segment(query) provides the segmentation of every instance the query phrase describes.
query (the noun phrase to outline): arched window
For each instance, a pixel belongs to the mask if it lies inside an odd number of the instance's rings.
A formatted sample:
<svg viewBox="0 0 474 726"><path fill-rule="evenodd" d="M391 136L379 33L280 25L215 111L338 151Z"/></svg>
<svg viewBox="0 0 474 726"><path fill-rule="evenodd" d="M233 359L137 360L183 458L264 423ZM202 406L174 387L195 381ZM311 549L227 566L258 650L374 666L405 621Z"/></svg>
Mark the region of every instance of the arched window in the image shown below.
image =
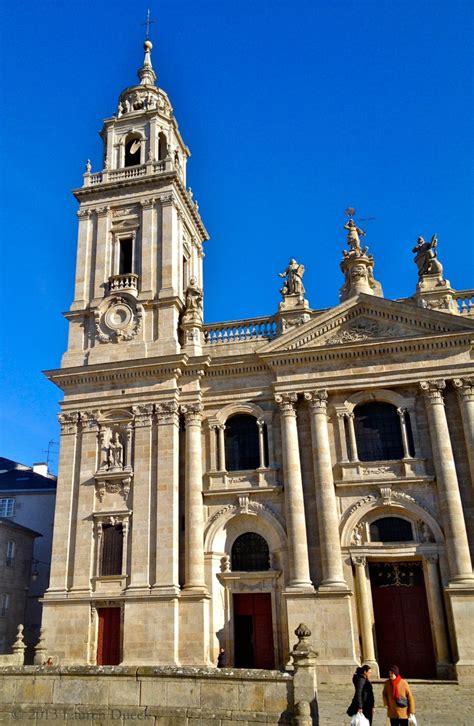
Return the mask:
<svg viewBox="0 0 474 726"><path fill-rule="evenodd" d="M141 142L140 137L134 136L128 138L125 145L125 167L131 167L129 166L139 165L141 162Z"/></svg>
<svg viewBox="0 0 474 726"><path fill-rule="evenodd" d="M256 469L260 466L259 435L258 427L256 418L247 414L236 414L228 419L225 426L225 449L226 467L228 471L235 471ZM262 436L266 437L265 429ZM266 442L263 447L266 449ZM266 452L263 457L266 459Z"/></svg>
<svg viewBox="0 0 474 726"><path fill-rule="evenodd" d="M239 536L235 541L232 547L231 561L232 571L265 571L270 569L269 549L268 544L264 538L258 534L253 532L248 532Z"/></svg>
<svg viewBox="0 0 474 726"><path fill-rule="evenodd" d="M102 550L100 568L100 576L121 575L122 571L123 541L123 529L122 524L113 525L109 524L102 524Z"/></svg>
<svg viewBox="0 0 474 726"><path fill-rule="evenodd" d="M160 131L158 139L159 143L158 152L158 159L163 160L167 158L168 154L168 147L166 135Z"/></svg>
<svg viewBox="0 0 474 726"><path fill-rule="evenodd" d="M370 538L372 542L400 542L413 541L413 532L411 523L404 519L397 517L385 517L375 521L370 524Z"/></svg>
<svg viewBox="0 0 474 726"><path fill-rule="evenodd" d="M403 459L404 453L400 417L395 406L390 404L375 402L367 404L358 405L354 410L355 420L354 419L358 458L362 461L393 460ZM413 443L408 413L406 415L407 435L410 452L413 452Z"/></svg>

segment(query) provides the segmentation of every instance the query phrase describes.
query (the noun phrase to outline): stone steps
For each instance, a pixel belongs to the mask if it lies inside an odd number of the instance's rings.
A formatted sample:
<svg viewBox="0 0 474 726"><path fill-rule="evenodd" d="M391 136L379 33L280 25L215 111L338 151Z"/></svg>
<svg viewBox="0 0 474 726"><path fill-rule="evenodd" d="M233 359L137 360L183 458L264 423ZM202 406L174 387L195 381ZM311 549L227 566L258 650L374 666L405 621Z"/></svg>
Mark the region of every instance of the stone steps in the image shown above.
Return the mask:
<svg viewBox="0 0 474 726"><path fill-rule="evenodd" d="M416 704L416 714L418 726L474 726L474 699L472 687L460 686L455 682L425 681L421 682L410 681ZM352 699L353 693L353 686L347 686L319 683L318 688L319 726L349 726L350 719L345 712ZM390 722L387 718L382 702L383 681L373 681L376 708L373 726L388 726Z"/></svg>

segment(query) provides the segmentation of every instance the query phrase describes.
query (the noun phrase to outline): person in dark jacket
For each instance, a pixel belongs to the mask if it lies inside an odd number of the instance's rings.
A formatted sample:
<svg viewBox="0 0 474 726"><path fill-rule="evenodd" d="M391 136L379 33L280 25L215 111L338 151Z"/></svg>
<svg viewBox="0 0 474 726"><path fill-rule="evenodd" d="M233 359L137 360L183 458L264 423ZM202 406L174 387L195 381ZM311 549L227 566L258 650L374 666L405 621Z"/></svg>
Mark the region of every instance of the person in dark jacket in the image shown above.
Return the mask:
<svg viewBox="0 0 474 726"><path fill-rule="evenodd" d="M348 716L353 716L361 712L368 720L371 725L372 723L375 700L374 702L373 688L370 679L372 671L370 665L364 665L357 668L353 676L352 680L355 690L354 696L347 712Z"/></svg>

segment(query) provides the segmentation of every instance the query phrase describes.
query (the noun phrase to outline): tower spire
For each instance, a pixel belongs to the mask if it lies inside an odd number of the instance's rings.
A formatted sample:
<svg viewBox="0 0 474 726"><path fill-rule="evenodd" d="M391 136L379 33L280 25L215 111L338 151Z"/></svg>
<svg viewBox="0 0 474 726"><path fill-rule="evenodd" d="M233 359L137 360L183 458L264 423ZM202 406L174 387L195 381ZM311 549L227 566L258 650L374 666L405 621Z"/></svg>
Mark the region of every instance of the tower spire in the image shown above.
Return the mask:
<svg viewBox="0 0 474 726"><path fill-rule="evenodd" d="M144 48L145 54L144 58L143 65L137 72L138 76L140 80L140 85L155 85L156 75L153 69L151 59L151 51L153 47L151 41L147 38L144 43Z"/></svg>

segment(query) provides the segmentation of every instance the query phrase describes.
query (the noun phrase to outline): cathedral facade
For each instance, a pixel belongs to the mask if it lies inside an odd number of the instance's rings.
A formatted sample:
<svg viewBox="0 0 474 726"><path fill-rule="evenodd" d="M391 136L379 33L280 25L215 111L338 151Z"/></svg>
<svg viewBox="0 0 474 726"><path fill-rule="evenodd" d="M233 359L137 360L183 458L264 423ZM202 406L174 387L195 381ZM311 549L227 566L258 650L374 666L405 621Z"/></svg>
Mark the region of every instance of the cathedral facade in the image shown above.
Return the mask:
<svg viewBox="0 0 474 726"><path fill-rule="evenodd" d="M349 209L341 268L343 282L337 307L311 310L303 285L304 266L292 258L282 273L281 303L274 316L207 325L203 320L203 244L208 236L185 178L189 151L182 138L167 94L157 86L148 40L138 84L122 91L115 115L103 122L104 168L94 174L88 162L82 187L77 190L79 229L74 300L68 314L70 340L60 368L46 374L63 391L60 460L50 586L44 598L44 633L48 654L63 664L213 665L224 648L226 666L275 669L286 667L296 627L303 621L311 631L320 678L344 682L362 660L385 676L389 664L397 661L408 678L474 678L474 582L469 541L473 539L474 475L474 291L456 292L445 277L437 252L437 239L418 239L414 250L419 282L411 299L387 300L374 276L374 262Z"/></svg>

